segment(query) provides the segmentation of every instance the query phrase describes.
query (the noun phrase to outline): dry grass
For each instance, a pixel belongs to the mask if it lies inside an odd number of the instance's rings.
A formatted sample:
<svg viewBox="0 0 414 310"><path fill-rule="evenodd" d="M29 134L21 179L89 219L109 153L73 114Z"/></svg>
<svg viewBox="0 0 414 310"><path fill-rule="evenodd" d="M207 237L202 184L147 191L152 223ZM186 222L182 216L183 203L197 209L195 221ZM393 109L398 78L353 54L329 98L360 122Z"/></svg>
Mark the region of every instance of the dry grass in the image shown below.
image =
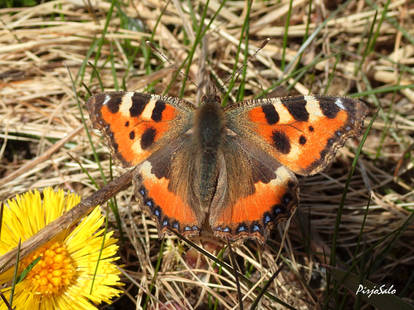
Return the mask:
<svg viewBox="0 0 414 310"><path fill-rule="evenodd" d="M340 151L334 164L322 174L301 179L301 204L286 234L285 225L280 225L264 247L250 241L234 248L238 269L250 281L240 280L245 309L251 306L270 277L283 265L282 269L259 302L259 309L283 309L276 297L295 309L338 308L341 303L345 309L372 304L381 308L385 302L355 298L354 286L366 279L376 284L394 285L398 296L414 303L414 228L412 219L414 195L413 179L414 111L414 4L408 0L376 1L349 0L342 9L333 1L314 1L310 15L308 1L293 1L291 11L288 0L280 1L255 1L251 8L249 24L249 54L253 54L265 38L271 38L266 47L247 63L245 81L239 78L236 83L245 85L245 98L253 98L280 85L291 94L313 93L357 96L369 102L371 111L366 124L375 118L347 190L343 206L340 204L359 140L352 140ZM161 93L167 90L170 96L179 96L183 77L173 80L176 69L192 50L205 1L171 1L145 0L128 3L117 2L110 17L111 4L104 1L56 0L28 8L0 9L0 196L2 200L33 188L60 187L88 196L96 189L83 169L102 186L103 181L85 131L80 129L83 121L76 102L79 97L83 113L88 95L85 85L94 93L102 91L100 83L89 62L97 68L104 90L123 89ZM125 236L122 253L127 291L118 308L131 308L133 303L148 309L239 309L236 283L232 272L220 267L176 237L159 240L154 222L140 212L130 189L116 196ZM210 0L205 25L218 13L209 29L210 67L214 74L225 81L235 66L242 66L244 42L236 64L241 30L246 21L247 1L229 1L220 9L220 1ZM106 176L110 175L109 155L98 133L93 133L93 140ZM355 281L341 281L337 273L327 273L333 249L338 267L357 276ZM226 262L230 262L228 249L204 241L199 244ZM164 63L143 43L150 39L173 63ZM197 47L189 73L190 79L197 80L199 50ZM186 82L184 97L195 102L197 89L192 83ZM297 54L307 37L314 35L301 56ZM284 49L285 24L289 12L290 20ZM75 95L68 70L75 79ZM114 175L122 174L122 169L114 166ZM74 134L57 148L56 143ZM336 9L337 15L323 24ZM336 238L336 248L332 246L332 238ZM335 229L338 211L341 216Z"/></svg>

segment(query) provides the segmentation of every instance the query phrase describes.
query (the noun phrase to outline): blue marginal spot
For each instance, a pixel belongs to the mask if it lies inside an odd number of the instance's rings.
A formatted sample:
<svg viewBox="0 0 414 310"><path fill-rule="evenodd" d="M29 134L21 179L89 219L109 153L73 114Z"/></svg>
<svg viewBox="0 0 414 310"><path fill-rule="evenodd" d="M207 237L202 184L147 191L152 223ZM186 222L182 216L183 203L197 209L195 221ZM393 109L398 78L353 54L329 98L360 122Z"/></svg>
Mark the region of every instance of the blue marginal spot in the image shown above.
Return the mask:
<svg viewBox="0 0 414 310"><path fill-rule="evenodd" d="M192 228L193 231L198 231L199 230L197 226L194 225Z"/></svg>
<svg viewBox="0 0 414 310"><path fill-rule="evenodd" d="M145 197L146 195L146 189L143 187L142 186L139 190L139 192L141 195Z"/></svg>
<svg viewBox="0 0 414 310"><path fill-rule="evenodd" d="M168 219L164 219L162 223L162 226L165 226L163 227L168 226L169 222L168 223Z"/></svg>
<svg viewBox="0 0 414 310"><path fill-rule="evenodd" d="M184 231L190 231L191 229L191 227L189 226L185 226L184 229Z"/></svg>
<svg viewBox="0 0 414 310"><path fill-rule="evenodd" d="M154 214L159 218L161 217L161 212L159 208L157 208L154 210Z"/></svg>
<svg viewBox="0 0 414 310"><path fill-rule="evenodd" d="M229 227L227 225L223 230L223 232L230 232L231 231Z"/></svg>
<svg viewBox="0 0 414 310"><path fill-rule="evenodd" d="M243 224L240 224L237 229L236 228L237 233L241 233L242 232L247 231L247 226Z"/></svg>
<svg viewBox="0 0 414 310"><path fill-rule="evenodd" d="M292 199L292 195L289 193L285 193L287 194L284 194L282 199L284 204L288 204Z"/></svg>
<svg viewBox="0 0 414 310"><path fill-rule="evenodd" d="M174 223L173 221L172 227L178 230L179 230L179 224L176 220Z"/></svg>
<svg viewBox="0 0 414 310"><path fill-rule="evenodd" d="M281 207L277 205L275 205L273 209L275 210L273 211L276 216L283 212Z"/></svg>
<svg viewBox="0 0 414 310"><path fill-rule="evenodd" d="M254 223L253 225L252 223L252 226L251 231L254 232L260 232L261 229L259 225Z"/></svg>
<svg viewBox="0 0 414 310"><path fill-rule="evenodd" d="M265 213L264 214L263 220L265 225L269 224L268 223L272 221L272 219L269 213L267 212Z"/></svg>
<svg viewBox="0 0 414 310"><path fill-rule="evenodd" d="M151 199L147 199L145 202L145 204L151 208L154 207L154 204L152 200Z"/></svg>

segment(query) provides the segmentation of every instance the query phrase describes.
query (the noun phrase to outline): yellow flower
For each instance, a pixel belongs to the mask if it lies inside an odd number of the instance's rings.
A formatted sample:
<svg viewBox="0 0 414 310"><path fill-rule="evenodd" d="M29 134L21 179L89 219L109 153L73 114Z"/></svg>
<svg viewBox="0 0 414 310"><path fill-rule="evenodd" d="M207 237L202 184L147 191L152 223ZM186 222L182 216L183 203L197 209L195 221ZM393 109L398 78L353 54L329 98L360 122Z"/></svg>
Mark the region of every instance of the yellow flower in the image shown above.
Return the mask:
<svg viewBox="0 0 414 310"><path fill-rule="evenodd" d="M104 235L104 230L100 228L105 221L98 206L72 230L65 230L57 235L49 242L30 254L19 262L18 275L40 256L36 264L23 279L16 284L13 296L12 308L33 310L54 309L64 310L73 309L97 309L94 305L103 302L110 303L111 298L120 295L121 291L115 287L121 285L119 271L114 263L120 257L115 257L118 248L111 232ZM39 191L29 192L7 201L4 209L0 239L0 256L6 253L18 245L19 240L24 241L77 204L80 200L79 196L72 194L65 195L63 189L56 192L48 188L43 191L43 200ZM1 292L9 301L14 270L12 268L6 272L0 275ZM6 305L0 300L0 310L7 309Z"/></svg>

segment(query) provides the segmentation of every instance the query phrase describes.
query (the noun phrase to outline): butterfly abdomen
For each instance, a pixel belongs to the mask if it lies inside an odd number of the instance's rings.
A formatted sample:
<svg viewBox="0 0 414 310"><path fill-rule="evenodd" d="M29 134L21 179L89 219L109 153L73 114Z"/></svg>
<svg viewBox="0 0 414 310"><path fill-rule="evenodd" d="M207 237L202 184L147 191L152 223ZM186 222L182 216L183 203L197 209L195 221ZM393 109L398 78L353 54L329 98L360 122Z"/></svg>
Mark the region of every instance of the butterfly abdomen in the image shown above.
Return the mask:
<svg viewBox="0 0 414 310"><path fill-rule="evenodd" d="M211 200L214 193L218 174L217 161L217 153L223 137L224 127L224 115L222 109L219 104L213 101L206 101L197 111L195 123L195 135L198 158L197 160L200 166L199 169L200 199L203 205L207 206Z"/></svg>

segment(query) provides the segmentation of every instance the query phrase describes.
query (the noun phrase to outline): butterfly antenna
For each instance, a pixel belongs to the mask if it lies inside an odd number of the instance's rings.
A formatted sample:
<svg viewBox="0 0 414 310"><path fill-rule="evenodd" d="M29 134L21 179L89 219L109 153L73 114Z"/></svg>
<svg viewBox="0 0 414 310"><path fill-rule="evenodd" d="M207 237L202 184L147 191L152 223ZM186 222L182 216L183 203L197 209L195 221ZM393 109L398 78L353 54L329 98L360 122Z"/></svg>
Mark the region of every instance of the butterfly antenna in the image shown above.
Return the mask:
<svg viewBox="0 0 414 310"><path fill-rule="evenodd" d="M197 76L197 80L200 86L197 88L196 103L198 105L200 104L202 96L208 92L208 88L211 84L210 75L209 75L211 71L208 65L208 35L202 36L202 43L200 46L201 54L199 58L198 71ZM208 66L208 71L207 69Z"/></svg>
<svg viewBox="0 0 414 310"><path fill-rule="evenodd" d="M184 73L182 72L178 66L174 63L164 54L151 42L150 41L146 41L146 43L157 56L162 59L162 61L167 63L177 70L182 77L185 77ZM188 78L193 85L198 89L199 86L198 86L196 82L194 82L190 76Z"/></svg>
<svg viewBox="0 0 414 310"><path fill-rule="evenodd" d="M226 94L228 91L228 87L226 86L226 82L223 81L215 72L211 67L209 63L208 66L210 70L210 73L214 80L218 85L218 89L224 94ZM234 102L236 101L236 99L230 92L229 95L230 99Z"/></svg>
<svg viewBox="0 0 414 310"><path fill-rule="evenodd" d="M257 50L247 58L247 62L251 62L263 48L267 45L270 40L270 38L266 38L261 44ZM239 76L244 67L243 63L237 70L235 74L233 75L230 75L224 82L224 84L227 84L234 75L234 80L235 79L238 79Z"/></svg>
<svg viewBox="0 0 414 310"><path fill-rule="evenodd" d="M234 75L229 75L229 77L223 81L210 67L210 65L208 64L211 74L216 82L217 82L219 90L224 94L228 94L228 95L233 102L235 102L236 98L228 91L228 87L225 85L227 85L233 76L237 80L244 66L242 65L237 69ZM253 54L249 56L247 60L248 62L252 61L260 51L261 50L267 45L270 40L270 38L268 38L264 40L260 46Z"/></svg>

